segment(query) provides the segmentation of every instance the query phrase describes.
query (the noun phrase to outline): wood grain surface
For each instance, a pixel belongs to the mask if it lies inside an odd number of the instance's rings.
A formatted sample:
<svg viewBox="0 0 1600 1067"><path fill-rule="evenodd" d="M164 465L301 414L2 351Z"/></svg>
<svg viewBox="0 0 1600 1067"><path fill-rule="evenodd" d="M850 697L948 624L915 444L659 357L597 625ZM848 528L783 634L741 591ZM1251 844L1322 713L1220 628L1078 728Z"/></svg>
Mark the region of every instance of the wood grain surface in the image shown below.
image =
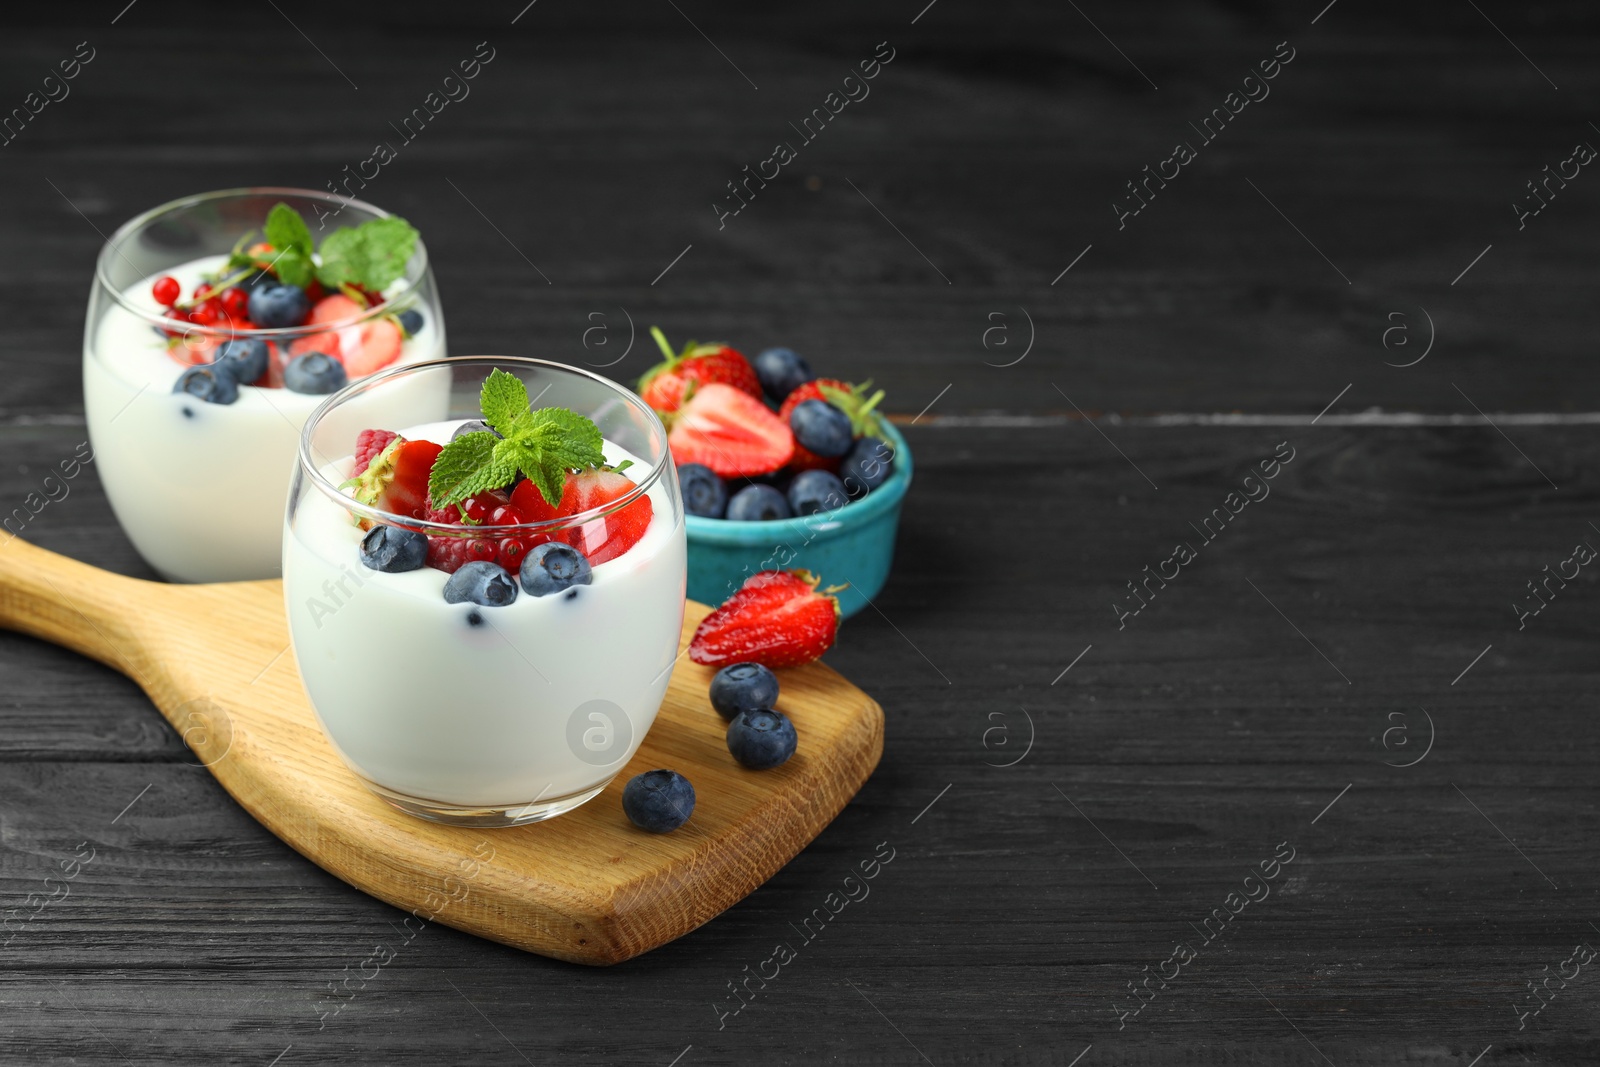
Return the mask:
<svg viewBox="0 0 1600 1067"><path fill-rule="evenodd" d="M795 346L823 373L878 380L918 459L891 581L825 660L883 705L887 738L879 770L813 844L714 923L603 971L534 957L434 924L414 935L398 912L310 864L245 815L123 676L38 640L0 634L0 904L21 910L50 895L84 841L98 856L10 939L0 980L0 1063L676 1064L1585 1065L1600 1059L1600 978L1586 968L1534 1016L1530 997L1600 925L1596 582L1588 566L1521 629L1513 607L1600 522L1594 301L1600 193L1588 166L1521 228L1511 205L1581 140L1600 146L1599 24L1586 5L1185 2L674 4L391 4L381 10L290 4L182 8L114 3L6 11L0 98L13 107L81 39L99 49L71 90L0 151L7 194L0 268L0 514L21 504L84 438L78 366L85 296L102 233L175 194L259 182L321 187L358 162L482 40L498 51L478 79L361 192L418 223L430 244L455 350L557 357L626 380L649 366L648 324L674 337ZM21 530L26 540L132 577L150 577L113 521L92 464ZM871 87L722 230L711 206L884 40L898 50ZM1285 40L1297 56L1143 211L1120 229L1111 204ZM1285 440L1296 458L1122 630L1113 607ZM1202 924L1286 841L1296 857L1209 943ZM810 941L794 930L881 849L895 858ZM1188 937L1197 954L1172 981L1174 944ZM780 941L797 953L760 986Z"/></svg>

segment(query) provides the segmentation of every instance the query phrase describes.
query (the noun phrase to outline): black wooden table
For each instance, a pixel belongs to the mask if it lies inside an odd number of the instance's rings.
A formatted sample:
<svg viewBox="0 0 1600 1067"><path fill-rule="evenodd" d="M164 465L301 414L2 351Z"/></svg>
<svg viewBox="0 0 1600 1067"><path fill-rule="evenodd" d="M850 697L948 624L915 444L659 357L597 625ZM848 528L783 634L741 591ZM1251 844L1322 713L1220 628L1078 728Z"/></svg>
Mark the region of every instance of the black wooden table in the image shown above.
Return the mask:
<svg viewBox="0 0 1600 1067"><path fill-rule="evenodd" d="M101 236L141 210L184 193L243 185L343 182L465 58L493 57L360 192L419 224L433 252L455 352L540 354L635 375L652 360L646 325L745 347L791 343L822 372L883 384L918 461L893 577L876 608L847 624L829 662L878 698L889 718L884 761L849 809L770 883L695 934L609 971L562 965L435 926L405 941L397 913L305 862L236 808L128 680L60 649L0 634L0 907L17 907L87 841L97 858L2 950L0 1062L9 1063L978 1064L1580 1064L1600 1059L1600 865L1595 788L1596 568L1566 562L1600 538L1594 315L1600 192L1574 146L1599 144L1594 23L1579 4L1216 3L997 5L945 0L765 8L693 0L621 4L180 5L100 2L7 12L0 113L47 91L59 97L5 132L0 511L10 511L85 437L78 372L83 308ZM22 531L26 540L129 574L148 575L115 523L92 467ZM814 941L794 931L858 863L884 851L893 861ZM359 970L379 945L396 953L325 1026L330 986ZM733 994L782 941L797 951L778 977ZM772 181L729 194L782 143L794 154ZM89 56L66 87L43 78L73 55Z"/></svg>

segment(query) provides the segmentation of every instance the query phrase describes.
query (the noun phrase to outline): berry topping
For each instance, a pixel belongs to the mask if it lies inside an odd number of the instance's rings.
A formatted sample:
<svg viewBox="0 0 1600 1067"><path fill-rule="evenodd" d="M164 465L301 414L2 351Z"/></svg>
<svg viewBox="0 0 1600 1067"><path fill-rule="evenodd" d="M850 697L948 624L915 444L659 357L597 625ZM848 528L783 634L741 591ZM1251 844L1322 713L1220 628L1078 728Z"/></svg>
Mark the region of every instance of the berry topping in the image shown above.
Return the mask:
<svg viewBox="0 0 1600 1067"><path fill-rule="evenodd" d="M625 814L634 825L649 832L662 833L673 831L688 821L695 804L695 791L687 778L672 770L652 770L631 778L623 789L622 803Z"/></svg>
<svg viewBox="0 0 1600 1067"><path fill-rule="evenodd" d="M750 577L728 600L701 621L690 644L690 659L697 664L716 666L750 660L774 669L808 663L830 648L836 636L840 612L837 599L816 589L817 579L804 570L760 572Z"/></svg>
<svg viewBox="0 0 1600 1067"><path fill-rule="evenodd" d="M735 493L729 501L725 518L735 521L770 521L791 518L793 513L789 503L784 494L774 487L766 484L757 483L746 486Z"/></svg>
<svg viewBox="0 0 1600 1067"><path fill-rule="evenodd" d="M497 564L486 560L474 560L466 563L453 573L444 588L444 598L447 603L471 602L483 606L505 606L513 602L518 594L517 583L508 572ZM468 542L473 545L484 542Z"/></svg>
<svg viewBox="0 0 1600 1067"><path fill-rule="evenodd" d="M163 275L154 282L152 288L152 294L155 300L163 307L172 307L178 300L181 293L181 287L177 280L169 276Z"/></svg>
<svg viewBox="0 0 1600 1067"><path fill-rule="evenodd" d="M640 396L656 411L666 413L675 412L700 388L713 383L721 383L759 400L762 396L762 387L755 371L741 353L723 344L700 344L690 341L680 353L674 354L661 331L653 326L651 332L666 359L641 377L639 384Z"/></svg>
<svg viewBox="0 0 1600 1067"><path fill-rule="evenodd" d="M310 302L304 290L296 285L281 285L253 288L248 297L247 305L249 318L260 328L283 328L300 326L305 322L310 311Z"/></svg>
<svg viewBox="0 0 1600 1067"><path fill-rule="evenodd" d="M424 321L424 316L420 310L408 309L397 316L399 324L408 338L416 335L422 328Z"/></svg>
<svg viewBox="0 0 1600 1067"><path fill-rule="evenodd" d="M778 680L771 670L761 664L748 662L730 665L719 670L712 680L709 693L712 705L724 719L731 720L740 713L773 708L779 694Z"/></svg>
<svg viewBox="0 0 1600 1067"><path fill-rule="evenodd" d="M419 569L425 564L428 547L427 539L421 533L385 525L375 525L363 538L359 551L361 561L368 568L383 572L396 573Z"/></svg>
<svg viewBox="0 0 1600 1067"><path fill-rule="evenodd" d="M805 359L789 348L777 347L767 349L758 354L753 361L753 367L767 397L775 404L781 403L793 390L816 377Z"/></svg>
<svg viewBox="0 0 1600 1067"><path fill-rule="evenodd" d="M203 364L189 367L180 374L173 388L173 393L190 395L208 403L228 405L238 400L238 383L227 365Z"/></svg>
<svg viewBox="0 0 1600 1067"><path fill-rule="evenodd" d="M332 357L321 352L313 351L294 356L283 369L283 385L289 390L305 394L326 394L334 392L348 384L349 379L344 365Z"/></svg>
<svg viewBox="0 0 1600 1067"><path fill-rule="evenodd" d="M678 410L669 435L669 445L675 461L680 464L701 464L723 478L737 478L774 472L789 462L795 448L794 437L786 421L773 414L761 401L728 385L714 384L699 386L692 398Z"/></svg>
<svg viewBox="0 0 1600 1067"><path fill-rule="evenodd" d="M586 522L566 532L564 539L583 553L591 564L598 565L622 555L642 538L653 518L653 506L647 493L641 495L620 510ZM613 504L638 487L624 475L607 469L596 469L570 476L559 509L560 515L573 515Z"/></svg>
<svg viewBox="0 0 1600 1067"><path fill-rule="evenodd" d="M353 498L366 505L406 517L423 518L428 515L428 479L435 460L441 451L441 446L426 440L410 441L397 437L373 458L364 472L345 484L354 485Z"/></svg>
<svg viewBox="0 0 1600 1067"><path fill-rule="evenodd" d="M341 361L349 375L356 377L365 376L393 363L400 354L403 338L401 328L389 318L375 318L362 322L354 322L366 311L361 305L344 295L331 295L321 299L311 310L308 325L336 327L300 338L291 343L291 350L297 354L309 351L320 351Z"/></svg>
<svg viewBox="0 0 1600 1067"><path fill-rule="evenodd" d="M470 433L481 432L487 432L498 438L503 437L483 420L470 420L460 424L452 433L451 441Z"/></svg>
<svg viewBox="0 0 1600 1067"><path fill-rule="evenodd" d="M782 713L768 708L740 712L729 725L725 738L730 752L741 765L754 770L770 769L786 762L793 754L797 746L797 734L792 722Z"/></svg>
<svg viewBox="0 0 1600 1067"><path fill-rule="evenodd" d="M879 390L869 396L870 380L855 386L837 379L817 379L799 386L786 397L779 410L779 416L787 425L796 408L806 400L824 401L843 412L850 420L853 437L881 434L876 408L883 398L883 391ZM837 469L837 459L824 456L797 445L790 465L795 469Z"/></svg>
<svg viewBox="0 0 1600 1067"><path fill-rule="evenodd" d="M677 472L686 510L690 514L702 517L719 519L724 517L728 501L727 489L722 480L709 468L700 464L690 463L677 466Z"/></svg>
<svg viewBox="0 0 1600 1067"><path fill-rule="evenodd" d="M821 457L834 458L843 456L850 450L853 440L851 420L843 411L824 401L808 399L795 406L789 417L789 424L794 434L797 445Z"/></svg>
<svg viewBox="0 0 1600 1067"><path fill-rule="evenodd" d="M863 437L857 442L841 464L839 472L847 492L853 498L864 495L880 486L892 474L894 451L887 441L874 437Z"/></svg>
<svg viewBox="0 0 1600 1067"><path fill-rule="evenodd" d="M355 446L353 476L359 476L367 470L372 459L389 446L399 435L391 431L382 429L365 429L358 433Z"/></svg>
<svg viewBox="0 0 1600 1067"><path fill-rule="evenodd" d="M790 484L787 494L788 501L795 515L806 515L836 510L849 502L844 483L835 475L825 470L814 469L799 472Z"/></svg>
<svg viewBox="0 0 1600 1067"><path fill-rule="evenodd" d="M226 342L218 348L215 363L226 365L239 383L254 383L267 372L269 353L267 342L259 339L241 339L237 338Z"/></svg>
<svg viewBox="0 0 1600 1067"><path fill-rule="evenodd" d="M576 549L565 543L552 541L537 545L527 552L520 569L520 578L523 589L532 596L540 597L563 591L573 586L593 584L591 562Z"/></svg>

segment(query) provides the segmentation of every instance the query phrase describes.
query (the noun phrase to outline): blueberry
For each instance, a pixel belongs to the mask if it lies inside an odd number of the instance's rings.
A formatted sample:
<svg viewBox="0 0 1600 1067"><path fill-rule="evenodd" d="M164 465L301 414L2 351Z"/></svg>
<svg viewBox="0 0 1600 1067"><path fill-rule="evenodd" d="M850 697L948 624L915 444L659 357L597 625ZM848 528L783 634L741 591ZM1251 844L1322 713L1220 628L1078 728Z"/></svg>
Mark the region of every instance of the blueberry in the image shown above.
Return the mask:
<svg viewBox="0 0 1600 1067"><path fill-rule="evenodd" d="M657 833L671 832L681 826L689 819L695 804L695 792L689 780L675 771L659 769L643 773L629 780L624 789L622 799L624 812L634 825L644 830Z"/></svg>
<svg viewBox="0 0 1600 1067"><path fill-rule="evenodd" d="M398 314L399 323L408 337L414 336L422 329L424 318L421 312L415 309L409 309Z"/></svg>
<svg viewBox="0 0 1600 1067"><path fill-rule="evenodd" d="M789 421L796 440L801 445L818 456L829 457L843 456L850 451L853 439L853 431L849 415L823 400L807 399L797 405L791 413Z"/></svg>
<svg viewBox="0 0 1600 1067"><path fill-rule="evenodd" d="M188 394L209 403L220 404L233 404L238 398L238 384L230 367L225 364L205 364L187 367L180 375L173 388L173 394Z"/></svg>
<svg viewBox="0 0 1600 1067"><path fill-rule="evenodd" d="M709 518L723 518L727 509L728 499L727 489L720 477L704 465L691 463L678 466L677 471L686 509L689 514Z"/></svg>
<svg viewBox="0 0 1600 1067"><path fill-rule="evenodd" d="M419 569L425 564L428 546L427 538L420 533L386 525L376 525L364 537L360 546L360 557L363 564L373 570L394 573Z"/></svg>
<svg viewBox="0 0 1600 1067"><path fill-rule="evenodd" d="M280 284L272 287L262 284L251 288L247 306L249 318L259 328L282 328L299 326L305 322L310 310L310 302L305 292L297 286Z"/></svg>
<svg viewBox="0 0 1600 1067"><path fill-rule="evenodd" d="M725 719L731 720L741 712L772 708L779 694L778 680L770 669L758 663L738 663L723 668L714 676L710 686L710 699L713 706Z"/></svg>
<svg viewBox="0 0 1600 1067"><path fill-rule="evenodd" d="M482 420L470 420L459 425L453 432L451 437L452 441L467 434L477 432L488 432L499 438L503 436Z"/></svg>
<svg viewBox="0 0 1600 1067"><path fill-rule="evenodd" d="M780 403L796 388L802 384L814 380L815 376L805 359L789 348L777 347L764 350L755 357L753 365L764 393L775 403Z"/></svg>
<svg viewBox="0 0 1600 1067"><path fill-rule="evenodd" d="M772 486L763 484L751 484L734 494L728 504L726 519L738 521L767 521L791 518L792 512L784 494Z"/></svg>
<svg viewBox="0 0 1600 1067"><path fill-rule="evenodd" d="M894 451L887 441L874 437L864 437L857 442L841 464L839 472L847 492L852 498L864 495L880 486L892 474Z"/></svg>
<svg viewBox="0 0 1600 1067"><path fill-rule="evenodd" d="M269 355L267 342L257 339L236 339L224 343L219 349L214 362L227 365L238 382L247 384L257 381L267 370Z"/></svg>
<svg viewBox="0 0 1600 1067"><path fill-rule="evenodd" d="M779 766L792 756L797 746L797 734L790 719L780 712L769 709L759 709L752 711L744 711L735 716L728 728L726 737L729 750L737 762L750 769L763 770Z"/></svg>
<svg viewBox="0 0 1600 1067"><path fill-rule="evenodd" d="M292 358L283 370L283 385L289 390L305 394L328 394L336 391L348 384L348 376L342 363L321 352L309 352Z"/></svg>
<svg viewBox="0 0 1600 1067"><path fill-rule="evenodd" d="M556 593L573 586L592 584L592 567L587 558L575 548L562 542L546 542L535 547L525 555L520 570L522 588L531 595L538 597Z"/></svg>
<svg viewBox="0 0 1600 1067"><path fill-rule="evenodd" d="M444 598L447 603L471 602L484 606L505 606L513 602L518 594L517 583L504 568L490 561L476 560L464 564L451 575L444 588Z"/></svg>
<svg viewBox="0 0 1600 1067"><path fill-rule="evenodd" d="M847 503L848 499L844 484L837 476L826 470L813 469L803 471L796 475L788 488L787 499L796 515L806 515L835 510Z"/></svg>

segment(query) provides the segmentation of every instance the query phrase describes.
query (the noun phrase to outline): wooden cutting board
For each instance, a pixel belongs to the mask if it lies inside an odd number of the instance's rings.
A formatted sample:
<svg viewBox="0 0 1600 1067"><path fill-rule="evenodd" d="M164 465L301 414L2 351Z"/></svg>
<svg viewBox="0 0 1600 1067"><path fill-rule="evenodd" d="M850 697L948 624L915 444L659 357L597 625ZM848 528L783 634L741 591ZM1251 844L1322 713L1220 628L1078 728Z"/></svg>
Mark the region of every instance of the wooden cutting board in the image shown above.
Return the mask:
<svg viewBox="0 0 1600 1067"><path fill-rule="evenodd" d="M874 769L882 753L883 711L867 695L821 663L781 672L780 706L797 724L799 751L781 768L756 773L739 767L725 749L725 724L706 697L713 671L680 657L659 716L637 754L603 793L579 809L544 823L505 829L467 829L433 824L399 813L365 789L340 760L318 725L298 677L278 580L180 587L114 575L14 539L0 547L0 625L74 649L125 673L143 689L226 790L256 819L304 856L355 887L415 915L525 950L578 963L609 965L649 951L707 922L773 876L838 814ZM690 822L671 835L650 834L632 827L620 808L621 787L634 774L660 767L679 770L696 788L697 804ZM708 607L690 601L681 639L686 643Z"/></svg>

